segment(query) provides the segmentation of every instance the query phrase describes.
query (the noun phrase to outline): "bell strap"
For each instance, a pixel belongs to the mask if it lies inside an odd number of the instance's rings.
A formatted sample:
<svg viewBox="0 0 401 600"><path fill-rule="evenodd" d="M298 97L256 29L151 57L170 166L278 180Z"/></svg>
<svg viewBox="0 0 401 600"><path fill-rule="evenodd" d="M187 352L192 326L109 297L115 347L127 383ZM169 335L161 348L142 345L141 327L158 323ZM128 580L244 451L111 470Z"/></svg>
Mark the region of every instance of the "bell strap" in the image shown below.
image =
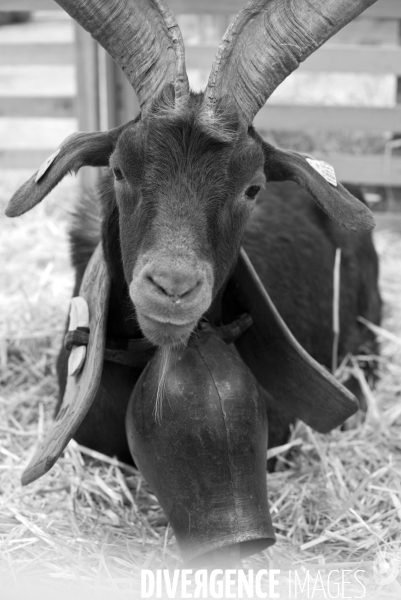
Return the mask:
<svg viewBox="0 0 401 600"><path fill-rule="evenodd" d="M117 363L136 368L144 368L154 353L157 347L144 338L112 338L106 338L106 345L104 355L104 360ZM217 327L211 325L205 321L201 321L199 325L199 329L212 331L228 344L235 342L253 323L253 321L249 314L245 313L229 324ZM89 336L89 332L88 328L78 327L75 330L67 332L64 342L65 349L69 351L74 347L88 344Z"/></svg>

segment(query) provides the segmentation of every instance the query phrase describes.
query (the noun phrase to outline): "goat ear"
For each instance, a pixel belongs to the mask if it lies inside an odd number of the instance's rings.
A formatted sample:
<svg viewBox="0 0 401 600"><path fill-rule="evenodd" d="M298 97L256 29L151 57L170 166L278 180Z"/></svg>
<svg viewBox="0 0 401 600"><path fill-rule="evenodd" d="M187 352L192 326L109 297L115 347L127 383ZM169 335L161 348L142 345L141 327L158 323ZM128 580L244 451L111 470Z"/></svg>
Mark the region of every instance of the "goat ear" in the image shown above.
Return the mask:
<svg viewBox="0 0 401 600"><path fill-rule="evenodd" d="M17 217L30 210L45 198L54 187L69 173L76 173L82 166L108 166L109 158L113 151L122 127L107 132L85 133L77 133L70 136L64 141L58 150L47 159L36 173L18 189L9 202L6 211L7 217Z"/></svg>
<svg viewBox="0 0 401 600"><path fill-rule="evenodd" d="M264 171L267 181L283 181L290 180L295 182L310 193L321 209L332 219L346 228L359 233L364 233L373 229L375 225L372 213L364 204L349 193L342 184L336 181L334 169L325 163L314 160L310 157L295 152L278 149L263 141L263 149L265 157Z"/></svg>

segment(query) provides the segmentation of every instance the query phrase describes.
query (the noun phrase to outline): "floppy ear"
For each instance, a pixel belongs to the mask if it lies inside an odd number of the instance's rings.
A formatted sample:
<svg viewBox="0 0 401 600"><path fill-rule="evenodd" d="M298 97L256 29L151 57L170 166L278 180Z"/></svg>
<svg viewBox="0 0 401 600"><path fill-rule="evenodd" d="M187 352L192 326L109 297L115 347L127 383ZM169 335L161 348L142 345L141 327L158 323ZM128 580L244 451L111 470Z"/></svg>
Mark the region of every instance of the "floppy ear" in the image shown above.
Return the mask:
<svg viewBox="0 0 401 600"><path fill-rule="evenodd" d="M296 152L278 149L263 141L263 148L265 159L264 171L267 181L293 181L309 192L322 210L332 219L350 230L360 233L364 233L373 229L375 225L372 213L364 204L349 193L342 184L336 181L334 170L331 166Z"/></svg>
<svg viewBox="0 0 401 600"><path fill-rule="evenodd" d="M83 133L77 133L70 136L64 141L58 150L50 156L35 174L18 189L9 202L6 211L7 217L16 217L23 214L35 206L69 173L76 173L82 166L107 166L115 145L123 127L119 127L107 132Z"/></svg>

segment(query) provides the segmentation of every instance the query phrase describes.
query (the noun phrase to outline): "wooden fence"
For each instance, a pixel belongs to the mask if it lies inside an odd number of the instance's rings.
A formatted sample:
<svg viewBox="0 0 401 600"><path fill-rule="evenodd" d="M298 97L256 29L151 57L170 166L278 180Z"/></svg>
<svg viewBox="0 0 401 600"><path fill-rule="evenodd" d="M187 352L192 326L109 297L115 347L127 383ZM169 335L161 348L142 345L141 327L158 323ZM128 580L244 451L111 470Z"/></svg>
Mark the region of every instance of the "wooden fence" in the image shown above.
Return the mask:
<svg viewBox="0 0 401 600"><path fill-rule="evenodd" d="M95 130L113 127L133 117L138 108L135 96L120 70L106 54L83 30L76 26L76 44L55 43L22 45L0 44L0 65L58 65L77 64L77 97L13 97L0 95L0 116L55 117L59 118L77 116L80 130ZM303 63L298 71L313 72L391 74L398 78L398 96L393 107L318 106L267 104L256 117L255 126L266 131L271 130L292 131L337 131L341 130L401 133L401 0L379 0L363 14L363 18L372 19L378 24L384 20L397 21L399 39L391 45L343 44L338 33L339 43L326 44ZM401 158L378 155L317 155L334 165L339 178L346 181L367 184L401 186ZM215 15L223 32L232 15L242 8L245 0L169 0L169 5L175 14ZM0 151L0 167L36 168L54 148L35 151ZM217 44L186 45L187 68L210 70ZM0 0L0 10L61 10L53 0Z"/></svg>

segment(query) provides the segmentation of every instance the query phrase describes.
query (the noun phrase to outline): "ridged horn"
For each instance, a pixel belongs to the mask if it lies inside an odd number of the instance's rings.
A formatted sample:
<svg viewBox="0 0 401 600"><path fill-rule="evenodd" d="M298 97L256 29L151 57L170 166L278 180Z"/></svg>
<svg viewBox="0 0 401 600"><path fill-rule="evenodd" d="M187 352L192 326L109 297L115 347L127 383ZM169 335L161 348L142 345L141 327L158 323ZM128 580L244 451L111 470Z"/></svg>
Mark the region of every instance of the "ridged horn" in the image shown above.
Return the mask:
<svg viewBox="0 0 401 600"><path fill-rule="evenodd" d="M255 116L279 84L328 39L377 0L251 0L237 16L226 32L218 49L205 93L205 104L207 109L213 112L217 101L224 96L233 99L247 124L251 124Z"/></svg>
<svg viewBox="0 0 401 600"><path fill-rule="evenodd" d="M175 89L176 106L185 101L189 95L189 85L185 67L184 46L181 33L175 18L163 0L56 0L56 2L104 48L122 69L136 93L142 110L146 111L147 106L166 84L172 84Z"/></svg>

